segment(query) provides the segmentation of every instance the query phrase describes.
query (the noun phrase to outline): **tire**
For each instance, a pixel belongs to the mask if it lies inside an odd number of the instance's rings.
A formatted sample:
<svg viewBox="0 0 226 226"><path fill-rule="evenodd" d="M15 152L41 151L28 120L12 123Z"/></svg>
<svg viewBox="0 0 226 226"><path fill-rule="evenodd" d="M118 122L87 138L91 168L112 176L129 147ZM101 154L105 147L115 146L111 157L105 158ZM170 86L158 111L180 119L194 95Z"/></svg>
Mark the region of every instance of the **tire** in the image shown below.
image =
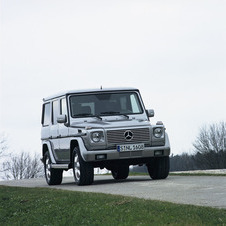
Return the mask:
<svg viewBox="0 0 226 226"><path fill-rule="evenodd" d="M120 165L122 166L118 166L111 170L112 175L114 179L118 180L122 179L126 179L128 177L129 173L129 166L127 165Z"/></svg>
<svg viewBox="0 0 226 226"><path fill-rule="evenodd" d="M148 174L149 172L150 177L154 180L159 179L163 179L167 178L167 177L169 173L169 156L165 156L167 157L162 157L154 158L152 162L149 164L147 164Z"/></svg>
<svg viewBox="0 0 226 226"><path fill-rule="evenodd" d="M73 159L72 157L73 163L73 171L75 182L78 185L89 185L93 183L94 177L94 170L92 164L89 163L84 161L81 156L80 153L76 147L73 151L73 157L72 155Z"/></svg>
<svg viewBox="0 0 226 226"><path fill-rule="evenodd" d="M62 180L62 178L63 170L59 169L55 169L51 168L51 162L52 164L48 150L44 155L44 168L46 181L48 185L57 185L61 184Z"/></svg>

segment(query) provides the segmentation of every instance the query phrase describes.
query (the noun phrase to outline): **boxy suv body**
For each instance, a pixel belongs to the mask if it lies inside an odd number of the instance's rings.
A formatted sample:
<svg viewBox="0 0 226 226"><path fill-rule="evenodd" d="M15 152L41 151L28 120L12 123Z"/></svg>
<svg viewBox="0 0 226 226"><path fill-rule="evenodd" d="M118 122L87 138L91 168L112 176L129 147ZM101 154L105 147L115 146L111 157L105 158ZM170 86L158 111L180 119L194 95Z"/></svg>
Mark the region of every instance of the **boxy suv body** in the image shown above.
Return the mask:
<svg viewBox="0 0 226 226"><path fill-rule="evenodd" d="M151 179L164 179L168 176L169 170L169 164L170 146L168 136L163 125L160 121L155 125L150 124L149 118L154 116L154 110L146 110L142 101L139 90L134 88L117 88L115 89L103 89L72 91L59 94L43 99L41 141L42 139L42 160L44 164L45 174L46 180L49 185L61 184L63 170L73 169L75 182L79 185L88 185L93 183L95 167L105 168L111 171L113 176L116 180L121 179L127 179L130 165L146 165Z"/></svg>

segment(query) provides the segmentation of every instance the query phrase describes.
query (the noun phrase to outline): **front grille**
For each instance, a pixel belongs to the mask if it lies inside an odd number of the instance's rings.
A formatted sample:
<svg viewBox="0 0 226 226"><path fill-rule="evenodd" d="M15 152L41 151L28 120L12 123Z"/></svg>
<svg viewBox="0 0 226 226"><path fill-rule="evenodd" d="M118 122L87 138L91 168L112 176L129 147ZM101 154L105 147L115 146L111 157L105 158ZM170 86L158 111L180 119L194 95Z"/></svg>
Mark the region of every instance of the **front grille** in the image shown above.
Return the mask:
<svg viewBox="0 0 226 226"><path fill-rule="evenodd" d="M138 128L134 129L128 129L112 130L108 130L107 133L107 139L108 145L122 144L141 143L150 143L150 129L148 128ZM127 131L131 131L133 135L133 137L132 139L128 141L125 137L125 132Z"/></svg>

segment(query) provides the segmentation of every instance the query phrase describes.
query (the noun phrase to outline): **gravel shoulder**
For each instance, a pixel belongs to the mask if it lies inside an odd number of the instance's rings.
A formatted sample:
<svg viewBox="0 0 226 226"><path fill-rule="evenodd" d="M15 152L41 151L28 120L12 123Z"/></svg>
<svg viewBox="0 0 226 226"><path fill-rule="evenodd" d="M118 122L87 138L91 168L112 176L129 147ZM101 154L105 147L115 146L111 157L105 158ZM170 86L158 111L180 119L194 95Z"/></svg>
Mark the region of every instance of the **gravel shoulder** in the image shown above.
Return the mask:
<svg viewBox="0 0 226 226"><path fill-rule="evenodd" d="M87 186L79 186L75 185L73 177L64 177L61 185L53 186L48 186L44 178L10 181L0 181L0 185L24 187L39 187L50 188L74 191L91 192L111 194L135 197L154 200L167 201L182 204L189 204L201 206L206 206L226 209L226 176L170 176L164 180L151 180L149 176L129 176L128 180L116 181L109 175L95 175L95 180L93 185Z"/></svg>

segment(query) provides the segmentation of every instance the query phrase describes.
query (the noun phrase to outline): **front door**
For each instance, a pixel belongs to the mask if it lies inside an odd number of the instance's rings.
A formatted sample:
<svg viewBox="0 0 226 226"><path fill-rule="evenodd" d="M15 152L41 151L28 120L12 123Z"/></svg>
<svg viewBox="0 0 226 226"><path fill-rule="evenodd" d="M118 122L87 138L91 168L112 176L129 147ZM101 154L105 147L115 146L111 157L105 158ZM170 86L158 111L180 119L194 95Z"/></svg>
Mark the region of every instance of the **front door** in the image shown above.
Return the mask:
<svg viewBox="0 0 226 226"><path fill-rule="evenodd" d="M57 161L60 161L61 159L59 153L59 126L57 122L57 117L59 114L59 102L60 101L56 100L52 102L52 124L50 128L50 134L52 149L54 153L54 155Z"/></svg>
<svg viewBox="0 0 226 226"><path fill-rule="evenodd" d="M59 151L61 159L64 161L69 162L70 160L70 138L68 138L69 129L68 128L64 123L58 123L59 133L59 138L60 136L59 143L59 147L60 151ZM62 115L66 115L68 121L68 113L67 109L66 98L62 98L61 100L60 98L60 114Z"/></svg>

